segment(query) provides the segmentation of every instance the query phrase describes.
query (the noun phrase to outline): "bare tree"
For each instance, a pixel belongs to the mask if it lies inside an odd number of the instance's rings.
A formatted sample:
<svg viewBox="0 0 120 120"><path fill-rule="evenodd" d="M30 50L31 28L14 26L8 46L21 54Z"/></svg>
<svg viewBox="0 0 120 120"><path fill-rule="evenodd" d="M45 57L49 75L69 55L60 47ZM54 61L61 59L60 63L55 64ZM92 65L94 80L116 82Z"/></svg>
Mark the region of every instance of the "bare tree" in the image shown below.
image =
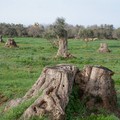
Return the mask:
<svg viewBox="0 0 120 120"><path fill-rule="evenodd" d="M28 30L28 35L32 37L42 37L43 31L44 33L44 27L41 25L37 23L35 23L35 24L28 27L27 32Z"/></svg>

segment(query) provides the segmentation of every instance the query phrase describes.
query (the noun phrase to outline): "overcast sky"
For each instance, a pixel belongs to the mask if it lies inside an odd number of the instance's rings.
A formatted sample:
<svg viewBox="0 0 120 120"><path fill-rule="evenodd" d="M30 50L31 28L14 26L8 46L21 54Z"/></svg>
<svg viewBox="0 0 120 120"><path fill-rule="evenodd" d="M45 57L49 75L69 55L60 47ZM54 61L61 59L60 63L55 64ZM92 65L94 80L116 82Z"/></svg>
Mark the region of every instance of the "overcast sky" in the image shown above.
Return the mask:
<svg viewBox="0 0 120 120"><path fill-rule="evenodd" d="M54 22L57 17L64 17L67 23L75 25L77 24L82 25L86 25L84 26L96 24L98 25L103 24L112 24L116 27L120 27L120 0L0 0L0 22L10 23L14 23L16 24L20 23L26 25L35 24L33 23L37 22L41 24L50 24Z"/></svg>

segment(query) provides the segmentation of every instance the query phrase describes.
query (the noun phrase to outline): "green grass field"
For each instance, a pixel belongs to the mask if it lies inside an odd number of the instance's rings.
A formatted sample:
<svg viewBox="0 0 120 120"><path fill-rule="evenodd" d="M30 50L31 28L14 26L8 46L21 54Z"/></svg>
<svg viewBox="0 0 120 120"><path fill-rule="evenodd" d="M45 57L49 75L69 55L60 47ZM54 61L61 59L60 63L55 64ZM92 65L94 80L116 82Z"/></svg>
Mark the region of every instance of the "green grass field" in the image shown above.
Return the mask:
<svg viewBox="0 0 120 120"><path fill-rule="evenodd" d="M56 59L54 58L57 52L57 48L53 48L52 46L47 40L38 38L15 38L15 40L20 48L5 48L3 43L0 43L0 93L3 93L9 100L21 97L28 91L40 75L42 70L45 66L52 66L57 64L66 63L73 64L80 68L81 69L86 65L88 64L93 65L101 65L106 67L110 69L115 72L113 78L115 82L115 86L117 91L118 103L119 108L120 106L120 40L102 40L90 42L86 45L86 43L80 40L68 40L69 45L68 43L69 52L73 54L77 58L68 59L58 58ZM66 116L66 120L119 120L118 118L113 115L108 116L101 113L101 114L97 116L95 115L90 115L86 117L85 116L86 110L84 105L78 101L76 104L73 97L74 92L71 96L71 99L66 111L67 115ZM108 43L109 48L112 52L111 53L107 53L101 54L97 52L98 47L99 49L99 44L103 42ZM11 119L0 119L1 120L16 120L13 118ZM74 115L75 112L79 113L78 115ZM8 38L4 38L5 42ZM40 118L36 118L36 120L40 120ZM2 116L0 112L0 117Z"/></svg>

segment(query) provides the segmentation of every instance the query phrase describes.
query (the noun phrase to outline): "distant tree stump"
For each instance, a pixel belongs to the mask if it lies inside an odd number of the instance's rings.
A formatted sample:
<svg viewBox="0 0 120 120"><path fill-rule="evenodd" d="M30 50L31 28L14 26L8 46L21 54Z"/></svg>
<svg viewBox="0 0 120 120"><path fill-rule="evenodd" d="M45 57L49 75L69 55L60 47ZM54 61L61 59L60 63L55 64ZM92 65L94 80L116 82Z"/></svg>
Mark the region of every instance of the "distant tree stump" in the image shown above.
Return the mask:
<svg viewBox="0 0 120 120"><path fill-rule="evenodd" d="M105 43L100 43L100 48L99 46L98 52L103 53L112 52L108 49L108 45Z"/></svg>
<svg viewBox="0 0 120 120"><path fill-rule="evenodd" d="M8 105L6 108L7 109L13 106L15 107L21 103L23 103L28 100L34 98L36 98L34 102L26 109L20 119L22 120L26 120L32 117L33 116L40 116L46 114L48 115L51 120L64 120L65 116L65 109L69 101L69 96L72 90L72 88L75 76L78 69L75 66L71 65L59 65L52 67L45 67L41 75L36 82L32 87L26 94L22 99L12 100ZM41 96L40 94L41 92Z"/></svg>
<svg viewBox="0 0 120 120"><path fill-rule="evenodd" d="M74 57L69 53L68 52L68 48L67 35L67 31L66 30L62 30L61 33L63 35L59 36L58 35L59 42L59 46L58 51L56 57L60 57L67 58Z"/></svg>
<svg viewBox="0 0 120 120"><path fill-rule="evenodd" d="M116 92L114 86L114 82L111 77L114 73L110 70L104 67L100 66L86 66L83 70L78 73L75 80L78 85L79 83L80 92L80 96L85 102L86 106L90 109L97 108L97 109L101 107L106 109L110 111L114 111L116 109L117 105L117 101Z"/></svg>
<svg viewBox="0 0 120 120"><path fill-rule="evenodd" d="M67 57L67 37L63 38L60 38L59 41L59 48L57 54L57 56L63 57Z"/></svg>
<svg viewBox="0 0 120 120"><path fill-rule="evenodd" d="M9 38L5 44L5 47L18 47L15 41L13 40L15 39Z"/></svg>
<svg viewBox="0 0 120 120"><path fill-rule="evenodd" d="M4 43L2 36L1 34L0 37L0 43Z"/></svg>

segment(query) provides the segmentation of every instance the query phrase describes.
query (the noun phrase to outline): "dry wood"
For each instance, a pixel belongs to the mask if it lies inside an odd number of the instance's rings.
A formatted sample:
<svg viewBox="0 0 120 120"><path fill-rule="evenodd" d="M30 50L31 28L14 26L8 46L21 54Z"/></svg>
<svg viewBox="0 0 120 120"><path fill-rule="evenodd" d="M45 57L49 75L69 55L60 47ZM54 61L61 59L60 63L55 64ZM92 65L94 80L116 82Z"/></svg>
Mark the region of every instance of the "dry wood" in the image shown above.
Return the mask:
<svg viewBox="0 0 120 120"><path fill-rule="evenodd" d="M68 52L67 47L67 38L60 38L59 41L59 48L57 54L57 56L62 57L67 57L67 50Z"/></svg>
<svg viewBox="0 0 120 120"><path fill-rule="evenodd" d="M100 43L100 48L99 46L98 52L103 53L111 52L108 48L108 47L107 43Z"/></svg>
<svg viewBox="0 0 120 120"><path fill-rule="evenodd" d="M14 107L32 98L33 98L37 97L33 103L26 109L20 119L25 120L26 120L32 117L33 116L40 116L46 114L48 115L50 119L55 120L64 120L65 116L65 109L69 101L69 96L72 90L72 88L75 76L78 69L75 66L71 65L59 65L52 67L45 67L41 75L36 82L32 87L26 94L22 99L12 100L6 108L7 109L14 106ZM40 95L38 94L43 93Z"/></svg>
<svg viewBox="0 0 120 120"><path fill-rule="evenodd" d="M13 40L15 39L9 38L5 44L5 47L18 47L15 41Z"/></svg>
<svg viewBox="0 0 120 120"><path fill-rule="evenodd" d="M110 70L107 68L100 66L87 66L81 71L76 67L72 65L68 65L62 64L61 65L57 65L53 67L45 67L40 76L36 82L32 87L25 95L23 98L19 98L15 100L11 100L6 107L6 110L12 107L18 106L19 104L24 103L29 100L34 99L34 101L28 107L24 112L22 116L18 119L21 120L26 120L34 116L37 116L48 115L49 119L54 120L64 120L65 118L65 109L69 101L69 96L72 90L72 88L75 79L75 83L79 85L80 100L84 100L85 106L91 110L95 108L98 109L101 107L106 109L115 113L119 116L119 112L117 108L117 100L116 93L114 85L114 82L111 77L114 73Z"/></svg>
<svg viewBox="0 0 120 120"><path fill-rule="evenodd" d="M62 37L58 37L59 41L59 46L58 51L56 57L61 57L66 58L75 57L69 53L68 52L68 44L67 37L67 33L68 32L64 31L64 36Z"/></svg>
<svg viewBox="0 0 120 120"><path fill-rule="evenodd" d="M81 100L82 98L85 101L86 105L89 109L98 108L102 107L108 110L113 111L116 109L117 105L117 100L116 93L114 85L114 82L111 77L114 73L110 70L104 67L100 66L86 66L83 70L78 73L75 80L77 84L79 84Z"/></svg>

